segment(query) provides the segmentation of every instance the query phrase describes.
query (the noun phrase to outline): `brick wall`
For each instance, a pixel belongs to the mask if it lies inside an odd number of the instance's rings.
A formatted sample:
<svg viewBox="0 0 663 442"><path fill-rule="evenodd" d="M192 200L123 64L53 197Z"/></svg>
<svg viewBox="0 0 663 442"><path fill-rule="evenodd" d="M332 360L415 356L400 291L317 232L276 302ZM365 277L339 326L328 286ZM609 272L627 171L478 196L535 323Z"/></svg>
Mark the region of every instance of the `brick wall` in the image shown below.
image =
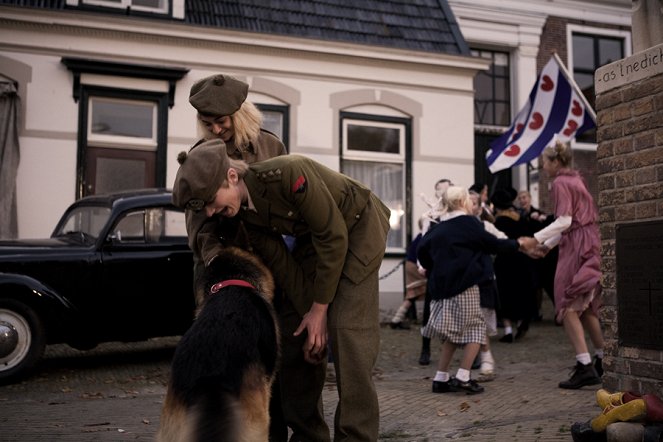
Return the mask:
<svg viewBox="0 0 663 442"><path fill-rule="evenodd" d="M616 286L615 226L620 223L663 219L663 73L609 90L597 96L596 105L598 129L597 172L599 216L602 247L602 259L604 306L601 312L601 318L605 328L606 348L604 388L617 391L629 390L662 394L663 390L663 352L631 347L618 347L618 295ZM663 302L660 298L655 302Z"/></svg>

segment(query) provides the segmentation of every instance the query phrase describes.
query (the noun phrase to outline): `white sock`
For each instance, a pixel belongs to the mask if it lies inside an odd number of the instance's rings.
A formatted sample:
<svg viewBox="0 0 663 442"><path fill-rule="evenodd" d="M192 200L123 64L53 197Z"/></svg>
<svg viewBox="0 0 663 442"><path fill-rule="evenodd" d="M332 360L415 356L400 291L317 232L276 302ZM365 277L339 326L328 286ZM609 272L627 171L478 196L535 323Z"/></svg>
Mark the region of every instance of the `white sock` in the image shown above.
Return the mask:
<svg viewBox="0 0 663 442"><path fill-rule="evenodd" d="M449 373L447 372L437 371L435 377L434 376L434 381L447 382L449 379Z"/></svg>
<svg viewBox="0 0 663 442"><path fill-rule="evenodd" d="M485 362L494 363L494 360L492 354L490 350L486 351L481 351L480 354L480 360L482 363Z"/></svg>
<svg viewBox="0 0 663 442"><path fill-rule="evenodd" d="M604 353L603 349L596 349L595 352L595 356L598 358L602 359L604 355Z"/></svg>
<svg viewBox="0 0 663 442"><path fill-rule="evenodd" d="M505 335L512 334L513 332L512 327L510 326L506 326L504 329L504 333Z"/></svg>
<svg viewBox="0 0 663 442"><path fill-rule="evenodd" d="M466 382L470 380L470 371L465 369L459 368L456 375L456 379L457 379L462 382Z"/></svg>
<svg viewBox="0 0 663 442"><path fill-rule="evenodd" d="M581 364L586 365L591 363L591 357L589 353L582 353L576 355L576 360L581 363Z"/></svg>

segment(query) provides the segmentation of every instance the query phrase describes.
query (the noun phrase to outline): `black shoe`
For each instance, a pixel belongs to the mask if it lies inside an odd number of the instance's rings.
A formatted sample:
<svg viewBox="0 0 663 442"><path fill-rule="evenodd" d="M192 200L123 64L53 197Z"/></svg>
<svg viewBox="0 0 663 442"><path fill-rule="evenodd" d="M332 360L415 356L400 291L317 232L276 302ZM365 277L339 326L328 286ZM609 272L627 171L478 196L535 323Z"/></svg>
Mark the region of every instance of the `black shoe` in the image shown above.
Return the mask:
<svg viewBox="0 0 663 442"><path fill-rule="evenodd" d="M451 378L448 384L450 391L459 392L464 392L469 395L476 394L484 392L484 388L480 386L477 382L471 379L466 382L462 382L455 378Z"/></svg>
<svg viewBox="0 0 663 442"><path fill-rule="evenodd" d="M517 329L517 332L515 336L515 340L517 341L523 338L526 334L529 328L529 325L527 324L523 325L522 323Z"/></svg>
<svg viewBox="0 0 663 442"><path fill-rule="evenodd" d="M505 335L499 339L499 342L509 343L513 343L514 342L514 338L512 333L505 334Z"/></svg>
<svg viewBox="0 0 663 442"><path fill-rule="evenodd" d="M602 362L602 358L600 358L597 356L595 356L594 361L594 367L598 376L601 378L604 372Z"/></svg>
<svg viewBox="0 0 663 442"><path fill-rule="evenodd" d="M559 388L568 389L578 389L584 386L601 384L601 380L598 375L592 363L584 365L577 361L577 363L573 370L573 373L569 380L560 382L559 384Z"/></svg>
<svg viewBox="0 0 663 442"><path fill-rule="evenodd" d="M410 326L406 323L402 321L398 322L392 322L390 323L390 327L393 329L398 329L409 330L410 328Z"/></svg>
<svg viewBox="0 0 663 442"><path fill-rule="evenodd" d="M419 361L419 365L429 365L430 363L430 352L426 351L422 351L420 355Z"/></svg>
<svg viewBox="0 0 663 442"><path fill-rule="evenodd" d="M449 385L449 381L443 382L445 381L433 381L432 386L432 392L435 393L447 393L452 391Z"/></svg>

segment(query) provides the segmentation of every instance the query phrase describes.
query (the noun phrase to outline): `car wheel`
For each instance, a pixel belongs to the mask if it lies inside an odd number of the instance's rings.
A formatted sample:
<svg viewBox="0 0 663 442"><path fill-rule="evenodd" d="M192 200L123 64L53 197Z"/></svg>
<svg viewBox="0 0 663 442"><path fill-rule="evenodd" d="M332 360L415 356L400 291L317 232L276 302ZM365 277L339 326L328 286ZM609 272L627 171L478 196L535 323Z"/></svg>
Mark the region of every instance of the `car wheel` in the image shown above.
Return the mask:
<svg viewBox="0 0 663 442"><path fill-rule="evenodd" d="M26 375L34 366L43 354L45 347L45 335L43 326L39 317L32 308L20 302L6 299L0 301L0 383L12 382Z"/></svg>

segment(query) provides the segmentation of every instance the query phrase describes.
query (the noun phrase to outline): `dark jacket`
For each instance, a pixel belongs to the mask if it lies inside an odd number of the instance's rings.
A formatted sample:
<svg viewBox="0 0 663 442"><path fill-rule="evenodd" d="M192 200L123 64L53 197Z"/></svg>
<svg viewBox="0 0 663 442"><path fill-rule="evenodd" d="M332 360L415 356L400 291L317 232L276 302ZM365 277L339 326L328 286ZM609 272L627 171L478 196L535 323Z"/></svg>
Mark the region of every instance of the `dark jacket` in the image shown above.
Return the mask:
<svg viewBox="0 0 663 442"><path fill-rule="evenodd" d="M432 228L422 239L418 251L418 258L421 265L427 270L428 280L428 289L433 300L447 299L459 294L471 286L480 284L492 278L492 268L488 266L485 258L486 254L493 254L517 251L519 247L518 242L512 239L500 239L487 232L481 222L476 217L468 215L462 215L440 223Z"/></svg>

